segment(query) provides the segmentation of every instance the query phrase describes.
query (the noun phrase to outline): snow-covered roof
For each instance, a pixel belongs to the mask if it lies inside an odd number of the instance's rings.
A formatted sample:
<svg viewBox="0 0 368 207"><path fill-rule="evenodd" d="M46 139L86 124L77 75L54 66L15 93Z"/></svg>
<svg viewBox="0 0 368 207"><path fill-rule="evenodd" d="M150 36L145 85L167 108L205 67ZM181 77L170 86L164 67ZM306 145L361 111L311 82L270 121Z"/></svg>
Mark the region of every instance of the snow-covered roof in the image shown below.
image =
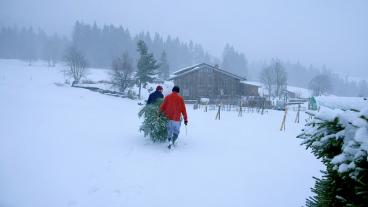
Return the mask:
<svg viewBox="0 0 368 207"><path fill-rule="evenodd" d="M243 81L247 80L245 78L234 74L208 64L204 63L200 63L192 66L183 68L179 70L178 70L171 75L170 76L169 80L171 80L186 74L199 70L203 68L210 68L216 71L232 77L241 80L239 81Z"/></svg>
<svg viewBox="0 0 368 207"><path fill-rule="evenodd" d="M241 81L241 83L252 85L259 86L257 87L261 87L264 85L262 83L254 81Z"/></svg>
<svg viewBox="0 0 368 207"><path fill-rule="evenodd" d="M312 95L312 91L308 89L299 87L291 86L288 85L287 87L287 91L294 93L299 97L302 98L310 98Z"/></svg>

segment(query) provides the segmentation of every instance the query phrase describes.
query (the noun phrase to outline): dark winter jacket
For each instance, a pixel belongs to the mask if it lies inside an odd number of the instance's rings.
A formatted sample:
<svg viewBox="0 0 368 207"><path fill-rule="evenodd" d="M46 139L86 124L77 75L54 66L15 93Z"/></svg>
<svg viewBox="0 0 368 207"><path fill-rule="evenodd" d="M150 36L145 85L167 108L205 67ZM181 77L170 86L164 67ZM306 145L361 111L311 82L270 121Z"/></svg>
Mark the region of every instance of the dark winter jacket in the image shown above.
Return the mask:
<svg viewBox="0 0 368 207"><path fill-rule="evenodd" d="M157 101L157 99L161 99L159 98L163 99L164 97L163 95L160 91L156 91L152 93L149 95L148 101L147 99L147 104L151 104Z"/></svg>

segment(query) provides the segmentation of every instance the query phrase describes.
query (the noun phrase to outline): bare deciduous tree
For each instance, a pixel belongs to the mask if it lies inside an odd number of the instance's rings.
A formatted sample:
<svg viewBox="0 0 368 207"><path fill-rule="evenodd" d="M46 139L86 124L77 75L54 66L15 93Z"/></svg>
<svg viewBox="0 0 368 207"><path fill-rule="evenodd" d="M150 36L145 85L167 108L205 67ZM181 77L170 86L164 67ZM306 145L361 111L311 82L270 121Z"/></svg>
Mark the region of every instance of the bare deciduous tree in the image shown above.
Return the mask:
<svg viewBox="0 0 368 207"><path fill-rule="evenodd" d="M118 88L120 92L124 92L131 84L132 86L132 81L131 81L134 68L133 67L132 61L129 56L126 53L122 55L122 57L115 58L112 63L111 81L114 87Z"/></svg>
<svg viewBox="0 0 368 207"><path fill-rule="evenodd" d="M309 83L309 89L311 89L313 93L313 95L318 96L322 95L331 90L331 86L330 77L326 74L320 74L311 79Z"/></svg>
<svg viewBox="0 0 368 207"><path fill-rule="evenodd" d="M262 83L263 83L266 88L268 92L269 99L271 97L274 85L274 76L273 72L274 72L270 66L263 68L260 74L260 79Z"/></svg>
<svg viewBox="0 0 368 207"><path fill-rule="evenodd" d="M268 92L269 97L273 96L277 97L281 97L286 89L287 87L287 74L285 70L282 66L280 62L281 61L276 60L271 63L272 64L264 68L263 69L260 74L260 79L261 81L265 86Z"/></svg>
<svg viewBox="0 0 368 207"><path fill-rule="evenodd" d="M71 78L73 78L73 85L79 83L82 77L86 77L88 72L87 69L88 65L87 61L84 56L76 47L72 46L73 47L68 48L65 56L64 57L64 62L66 63L67 69L63 71L65 75Z"/></svg>
<svg viewBox="0 0 368 207"><path fill-rule="evenodd" d="M273 68L275 77L274 79L275 81L275 96L280 98L287 89L287 74L284 68L281 64L279 60L277 60L273 62L271 67Z"/></svg>

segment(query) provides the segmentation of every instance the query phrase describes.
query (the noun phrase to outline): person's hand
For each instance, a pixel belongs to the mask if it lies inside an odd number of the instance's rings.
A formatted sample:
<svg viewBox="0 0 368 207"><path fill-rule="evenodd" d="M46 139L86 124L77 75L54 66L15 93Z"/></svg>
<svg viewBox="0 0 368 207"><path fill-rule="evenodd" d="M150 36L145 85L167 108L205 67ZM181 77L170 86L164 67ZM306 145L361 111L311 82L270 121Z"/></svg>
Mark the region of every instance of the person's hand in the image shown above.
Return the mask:
<svg viewBox="0 0 368 207"><path fill-rule="evenodd" d="M188 123L187 119L185 122L184 120L184 124L187 125Z"/></svg>

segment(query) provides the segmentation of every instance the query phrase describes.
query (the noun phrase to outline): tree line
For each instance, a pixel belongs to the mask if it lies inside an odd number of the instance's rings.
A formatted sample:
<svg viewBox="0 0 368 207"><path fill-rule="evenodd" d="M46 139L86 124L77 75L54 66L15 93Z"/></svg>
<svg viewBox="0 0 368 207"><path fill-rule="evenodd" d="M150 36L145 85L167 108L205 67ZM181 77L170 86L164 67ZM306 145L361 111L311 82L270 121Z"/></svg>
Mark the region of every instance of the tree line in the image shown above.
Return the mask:
<svg viewBox="0 0 368 207"><path fill-rule="evenodd" d="M0 30L0 58L7 59L18 59L28 61L31 66L32 62L36 60L47 60L50 66L55 65L57 61L60 61L65 52L66 49L70 42L66 37L62 37L56 34L52 35L46 34L43 30L39 29L34 29L31 27L27 28L9 27L2 27Z"/></svg>
<svg viewBox="0 0 368 207"><path fill-rule="evenodd" d="M359 96L364 97L368 96L368 84L366 80L350 80L346 77L343 77L324 66L320 68L311 65L307 67L298 62L294 63L283 61L279 59L274 59L270 61L265 61L251 62L248 67L253 70L249 70L251 78L255 80L258 80L264 84L270 95L277 98L279 93L274 93L274 89L270 89L277 85L272 79L277 78L273 73L271 68L275 68L275 66L282 67L281 71L286 74L286 83L289 85L310 89L315 96L332 94L340 96Z"/></svg>
<svg viewBox="0 0 368 207"><path fill-rule="evenodd" d="M220 65L223 69L238 75L246 77L249 80L256 80L262 81L263 71L270 68L274 64L274 60L268 61L257 61L249 62L244 53L236 51L234 47L228 44L225 47L221 59L213 56L206 52L200 44L196 44L191 41L188 43L183 42L178 38L172 38L171 36L163 37L156 32L153 36L148 32L142 32L132 36L128 29L121 26L107 25L99 26L96 24L91 25L77 21L74 26L73 31L70 38L58 35L59 34L48 35L41 29L10 27L4 27L0 28L0 58L7 59L19 59L28 61L31 66L34 60L44 60L48 62L50 66L54 66L57 62L62 61L69 47L74 47L80 51L84 56L90 67L112 68L112 61L124 54L132 61L133 69L135 72L139 54L135 46L140 40L144 41L147 47L158 61L162 63L161 66L165 72L161 74L161 78L165 79L174 71L184 67L203 62L215 65ZM330 93L345 96L368 96L368 91L367 82L363 80L361 81L352 81L342 77L332 72L325 67L319 68L312 66L307 67L299 63L292 63L279 60L280 67L287 73L287 83L291 85L312 89L316 95ZM325 85L317 84L321 78L325 80ZM280 95L279 89L276 89L276 96ZM269 84L264 85L270 89Z"/></svg>
<svg viewBox="0 0 368 207"><path fill-rule="evenodd" d="M167 74L167 62L163 59L159 62L155 59L153 53L149 52L147 45L143 40L139 40L137 44L137 51L139 55L136 66L138 70L134 71L134 65L132 60L127 53L125 53L113 59L111 64L110 83L122 93L126 93L126 90L136 84L139 87L138 98L141 98L141 89L146 87L147 84L158 80L162 81L164 76ZM65 76L73 80L72 86L79 83L82 78L86 78L88 71L88 62L80 50L74 46L68 48L63 60L67 67L63 71Z"/></svg>
<svg viewBox="0 0 368 207"><path fill-rule="evenodd" d="M224 48L223 56L223 60L215 57L206 52L201 45L191 41L187 42L183 42L178 37L174 38L170 36L164 37L157 33L152 35L148 32L141 32L133 36L128 29L121 26L107 25L99 26L95 23L92 25L77 21L69 38L60 36L56 34L52 35L46 34L42 29L10 27L4 27L0 28L0 58L9 59L20 59L29 61L31 63L35 60L49 60L51 65L62 60L64 54L68 47L73 46L83 52L86 59L91 67L110 68L112 59L125 53L131 57L133 61L137 61L138 57L138 53L136 49L136 45L139 40L143 40L153 54L157 59L164 58L170 67L170 72L192 65L203 62L207 63L220 65L234 73L245 76L247 71L247 61L244 54L237 52L232 46L228 45Z"/></svg>

